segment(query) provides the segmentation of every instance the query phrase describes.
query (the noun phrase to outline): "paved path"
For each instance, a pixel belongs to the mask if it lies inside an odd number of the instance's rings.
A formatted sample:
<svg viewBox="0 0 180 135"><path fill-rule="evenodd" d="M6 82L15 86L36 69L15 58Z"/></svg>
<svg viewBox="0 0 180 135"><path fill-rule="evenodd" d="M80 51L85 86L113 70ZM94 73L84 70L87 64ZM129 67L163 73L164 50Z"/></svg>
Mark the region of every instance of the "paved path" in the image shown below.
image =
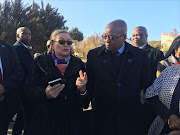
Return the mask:
<svg viewBox="0 0 180 135"><path fill-rule="evenodd" d="M9 127L7 135L11 135L13 126L13 124L15 123L11 122L9 123Z"/></svg>

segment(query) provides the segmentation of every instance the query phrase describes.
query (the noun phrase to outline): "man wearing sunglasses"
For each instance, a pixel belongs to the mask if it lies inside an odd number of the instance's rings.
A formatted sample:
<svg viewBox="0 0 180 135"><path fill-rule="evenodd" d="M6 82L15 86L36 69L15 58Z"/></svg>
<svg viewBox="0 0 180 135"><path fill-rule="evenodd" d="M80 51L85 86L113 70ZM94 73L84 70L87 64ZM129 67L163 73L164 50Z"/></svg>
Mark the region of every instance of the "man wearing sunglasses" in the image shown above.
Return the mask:
<svg viewBox="0 0 180 135"><path fill-rule="evenodd" d="M107 25L107 26L102 37L104 41L104 45L95 49L89 51L87 59L87 66L88 84L87 89L89 93L92 104L93 112L93 135L131 135L135 134L140 135L144 135L144 120L143 106L140 101L140 91L148 86L150 81L149 68L148 58L146 52L135 47L134 47L126 42L127 24L122 20L115 20Z"/></svg>
<svg viewBox="0 0 180 135"><path fill-rule="evenodd" d="M31 31L26 27L21 27L17 29L16 33L16 37L17 41L15 42L14 47L16 51L21 65L24 71L25 76L24 77L24 81L23 85L19 88L20 90L20 97L23 105L25 104L24 101L24 89L26 80L29 73L30 72L33 60L33 58L30 53L29 49L31 38ZM21 110L26 109L21 106L20 110L17 112L17 116L13 130L12 135L17 135L21 134L24 127L24 124L23 111Z"/></svg>

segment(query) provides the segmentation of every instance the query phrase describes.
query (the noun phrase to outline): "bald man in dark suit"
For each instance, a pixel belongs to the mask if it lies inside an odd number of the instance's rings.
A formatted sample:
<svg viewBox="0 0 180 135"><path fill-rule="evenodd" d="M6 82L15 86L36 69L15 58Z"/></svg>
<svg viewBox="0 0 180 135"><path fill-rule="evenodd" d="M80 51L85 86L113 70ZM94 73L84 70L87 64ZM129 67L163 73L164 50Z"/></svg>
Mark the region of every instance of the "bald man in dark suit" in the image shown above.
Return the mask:
<svg viewBox="0 0 180 135"><path fill-rule="evenodd" d="M146 51L146 52L148 56L148 60L150 63L151 79L150 86L153 83L156 78L157 66L160 60L164 59L164 57L163 53L159 50L156 49L149 45L148 46L147 39L148 35L147 30L146 28L142 26L139 26L134 29L132 34L133 44L134 46ZM156 115L153 113L151 108L149 104L147 103L145 103L145 108L146 114L145 121L146 125L145 130L146 128L146 135L150 125L154 119Z"/></svg>
<svg viewBox="0 0 180 135"><path fill-rule="evenodd" d="M31 35L31 31L26 27L21 27L17 29L16 33L16 37L17 41L14 43L14 47L16 51L21 65L24 71L24 86L23 84L20 88L21 92L22 105L20 110L17 114L17 116L13 130L12 135L17 135L21 134L22 131L24 127L24 123L26 127L26 124L24 122L25 117L27 119L28 116L23 114L23 112L25 108L29 108L28 105L25 105L25 97L24 93L25 85L27 78L32 66L33 58L31 55L29 48L30 48ZM28 112L27 110L26 112Z"/></svg>
<svg viewBox="0 0 180 135"><path fill-rule="evenodd" d="M93 119L93 135L144 135L144 110L143 106L140 101L140 91L145 88L146 88L150 81L149 68L148 58L146 52L129 44L125 41L127 36L127 27L126 23L122 20L115 20L108 24L106 28L102 37L105 44L99 47L89 51L87 59L87 69L88 81L87 90L89 94L92 103Z"/></svg>

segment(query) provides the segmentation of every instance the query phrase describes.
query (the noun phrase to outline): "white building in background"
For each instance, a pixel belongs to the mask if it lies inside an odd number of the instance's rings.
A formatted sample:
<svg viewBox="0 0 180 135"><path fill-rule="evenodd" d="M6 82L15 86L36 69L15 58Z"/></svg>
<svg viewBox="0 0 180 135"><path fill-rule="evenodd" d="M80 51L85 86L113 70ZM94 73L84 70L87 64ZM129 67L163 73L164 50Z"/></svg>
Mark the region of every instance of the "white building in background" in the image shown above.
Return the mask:
<svg viewBox="0 0 180 135"><path fill-rule="evenodd" d="M131 39L126 38L126 42L132 45L133 45L133 43Z"/></svg>
<svg viewBox="0 0 180 135"><path fill-rule="evenodd" d="M161 46L164 47L170 47L174 39L178 36L180 36L180 35L171 34L167 33L161 33Z"/></svg>

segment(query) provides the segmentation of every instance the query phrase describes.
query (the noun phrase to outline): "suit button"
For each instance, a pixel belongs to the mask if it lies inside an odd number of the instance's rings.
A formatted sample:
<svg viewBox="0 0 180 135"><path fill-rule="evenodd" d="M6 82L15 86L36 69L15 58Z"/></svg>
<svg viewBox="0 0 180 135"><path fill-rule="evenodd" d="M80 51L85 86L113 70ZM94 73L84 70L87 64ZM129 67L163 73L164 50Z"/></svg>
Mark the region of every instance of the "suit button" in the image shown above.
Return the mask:
<svg viewBox="0 0 180 135"><path fill-rule="evenodd" d="M64 100L67 100L67 96L64 96Z"/></svg>
<svg viewBox="0 0 180 135"><path fill-rule="evenodd" d="M120 87L121 87L121 83L117 83L117 86Z"/></svg>
<svg viewBox="0 0 180 135"><path fill-rule="evenodd" d="M65 84L66 83L66 79L62 79L62 84Z"/></svg>
<svg viewBox="0 0 180 135"><path fill-rule="evenodd" d="M106 62L107 64L107 60L103 60L104 65Z"/></svg>
<svg viewBox="0 0 180 135"><path fill-rule="evenodd" d="M128 59L128 62L131 63L132 61L132 59Z"/></svg>

